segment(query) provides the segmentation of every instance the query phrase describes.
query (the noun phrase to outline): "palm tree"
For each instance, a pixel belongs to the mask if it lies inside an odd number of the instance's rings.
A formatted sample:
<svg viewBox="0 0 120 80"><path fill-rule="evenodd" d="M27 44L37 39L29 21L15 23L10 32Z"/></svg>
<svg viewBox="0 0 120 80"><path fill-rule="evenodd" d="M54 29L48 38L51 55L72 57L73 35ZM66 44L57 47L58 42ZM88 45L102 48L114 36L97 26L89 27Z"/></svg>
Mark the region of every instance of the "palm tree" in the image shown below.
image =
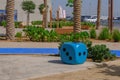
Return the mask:
<svg viewBox="0 0 120 80"><path fill-rule="evenodd" d="M82 0L68 0L68 4L67 2L66 6L73 7L74 11L73 9L74 19L74 25L73 30L74 28L74 33L80 32L81 30L81 4Z"/></svg>
<svg viewBox="0 0 120 80"><path fill-rule="evenodd" d="M38 8L40 13L43 17L42 16L43 20L42 18L43 21L42 22L42 27L45 27L44 22L45 22L44 19L45 9L45 5L44 4L40 4Z"/></svg>
<svg viewBox="0 0 120 80"><path fill-rule="evenodd" d="M98 0L98 4L97 11L97 19L96 28L97 30L100 26L100 19L101 7L101 0Z"/></svg>
<svg viewBox="0 0 120 80"><path fill-rule="evenodd" d="M48 26L48 21L47 17L48 13L48 9L47 0L44 0L44 4L45 8L44 17L43 16L44 20L43 19L45 27L46 29Z"/></svg>
<svg viewBox="0 0 120 80"><path fill-rule="evenodd" d="M113 0L108 0L108 26L111 33L112 33L113 27Z"/></svg>
<svg viewBox="0 0 120 80"><path fill-rule="evenodd" d="M81 0L74 0L73 4L74 8L74 14L73 12L74 16L74 33L80 32L81 30Z"/></svg>
<svg viewBox="0 0 120 80"><path fill-rule="evenodd" d="M7 3L6 8L6 12L7 16L6 19L7 23L6 30L6 39L9 40L14 40L15 38L15 33L14 20L14 0L7 0L7 1L6 5Z"/></svg>
<svg viewBox="0 0 120 80"><path fill-rule="evenodd" d="M30 13L34 13L35 8L36 6L34 2L30 0L26 0L22 2L22 8L25 12L26 10L27 16L27 25L29 25L30 19Z"/></svg>

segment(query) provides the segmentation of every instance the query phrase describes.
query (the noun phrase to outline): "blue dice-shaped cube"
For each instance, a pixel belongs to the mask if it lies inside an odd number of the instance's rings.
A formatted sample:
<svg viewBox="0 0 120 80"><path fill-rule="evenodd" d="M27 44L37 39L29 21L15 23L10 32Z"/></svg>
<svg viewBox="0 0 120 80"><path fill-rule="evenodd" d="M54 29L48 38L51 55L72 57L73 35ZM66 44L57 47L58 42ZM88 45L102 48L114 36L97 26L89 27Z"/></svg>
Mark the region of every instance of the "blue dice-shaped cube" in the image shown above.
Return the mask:
<svg viewBox="0 0 120 80"><path fill-rule="evenodd" d="M88 52L87 49L86 45L84 43L72 42L66 42L64 43L63 43L60 49L60 55L62 62L69 64L83 64L86 60Z"/></svg>

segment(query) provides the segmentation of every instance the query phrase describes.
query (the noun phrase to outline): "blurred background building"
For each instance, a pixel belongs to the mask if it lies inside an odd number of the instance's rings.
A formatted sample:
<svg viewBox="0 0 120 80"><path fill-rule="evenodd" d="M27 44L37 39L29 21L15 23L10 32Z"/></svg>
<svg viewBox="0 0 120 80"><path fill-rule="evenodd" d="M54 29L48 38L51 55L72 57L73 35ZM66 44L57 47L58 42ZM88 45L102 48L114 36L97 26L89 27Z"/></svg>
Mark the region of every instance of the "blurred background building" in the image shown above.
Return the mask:
<svg viewBox="0 0 120 80"><path fill-rule="evenodd" d="M14 15L15 13L14 18L15 21L19 21L26 22L27 18L26 16L27 16L26 12L22 10L22 6L21 5L24 0L15 0L15 8ZM42 16L39 11L38 6L43 3L43 0L34 0L32 1L36 4L36 8L34 13L32 14L30 14L30 21L42 20ZM0 21L3 20L7 19L6 18L6 10L5 12L6 5L6 1L8 0L0 0ZM51 4L51 0L47 0L48 2L48 6L50 10ZM48 21L49 19L49 9L48 11Z"/></svg>

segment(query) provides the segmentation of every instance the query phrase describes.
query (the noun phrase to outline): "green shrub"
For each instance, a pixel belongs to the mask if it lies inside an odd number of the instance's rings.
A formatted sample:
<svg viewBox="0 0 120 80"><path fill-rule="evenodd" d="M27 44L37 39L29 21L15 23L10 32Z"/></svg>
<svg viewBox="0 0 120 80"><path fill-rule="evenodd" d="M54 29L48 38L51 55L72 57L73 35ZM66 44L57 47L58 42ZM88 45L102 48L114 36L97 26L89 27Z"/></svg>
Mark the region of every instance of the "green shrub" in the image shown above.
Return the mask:
<svg viewBox="0 0 120 80"><path fill-rule="evenodd" d="M21 23L22 22L14 22L15 24L15 28L19 28Z"/></svg>
<svg viewBox="0 0 120 80"><path fill-rule="evenodd" d="M47 41L51 42L52 41L57 41L58 40L57 36L58 36L56 32L52 30L50 31L46 30L43 28L35 26L29 26L25 28L24 31L27 37L32 41L43 41L41 42Z"/></svg>
<svg viewBox="0 0 120 80"><path fill-rule="evenodd" d="M7 26L7 22L4 20L0 22L0 26L6 27Z"/></svg>
<svg viewBox="0 0 120 80"><path fill-rule="evenodd" d="M52 29L49 33L49 35L47 41L50 42L54 42L58 41L58 34L53 30Z"/></svg>
<svg viewBox="0 0 120 80"><path fill-rule="evenodd" d="M63 42L71 41L74 42L86 41L89 37L89 33L85 31L84 32L74 33L68 34L70 35L66 34L60 35L60 39L59 40Z"/></svg>
<svg viewBox="0 0 120 80"><path fill-rule="evenodd" d="M105 60L112 60L116 58L116 56L110 52L109 48L106 47L106 45L96 45L90 48L89 49L88 53L89 51L89 57L91 57L93 61L100 62L104 61Z"/></svg>
<svg viewBox="0 0 120 80"><path fill-rule="evenodd" d="M113 39L112 36L113 38L112 34L109 34L108 40L110 40L110 41Z"/></svg>
<svg viewBox="0 0 120 80"><path fill-rule="evenodd" d="M66 34L63 34L58 36L60 42L69 42L67 41L71 42L75 42L86 41L89 37L89 33L85 31L84 32L74 33L68 34L70 35Z"/></svg>
<svg viewBox="0 0 120 80"><path fill-rule="evenodd" d="M99 35L98 39L103 40L109 39L110 33L109 34L109 29L107 28L103 28Z"/></svg>
<svg viewBox="0 0 120 80"><path fill-rule="evenodd" d="M74 22L73 24L73 21L60 21L58 22L62 24L62 26L73 26Z"/></svg>
<svg viewBox="0 0 120 80"><path fill-rule="evenodd" d="M32 23L31 21L32 25L42 25L42 21L32 21Z"/></svg>
<svg viewBox="0 0 120 80"><path fill-rule="evenodd" d="M57 22L53 22L52 24L52 28L57 28Z"/></svg>
<svg viewBox="0 0 120 80"><path fill-rule="evenodd" d="M120 34L119 30L115 29L113 32L113 33L112 37L115 42L119 42L120 40Z"/></svg>
<svg viewBox="0 0 120 80"><path fill-rule="evenodd" d="M96 31L93 27L91 30L90 28L90 38L91 38L95 39L96 37Z"/></svg>
<svg viewBox="0 0 120 80"><path fill-rule="evenodd" d="M71 21L68 21L64 22L63 26L73 26L75 24Z"/></svg>
<svg viewBox="0 0 120 80"><path fill-rule="evenodd" d="M71 41L71 38L70 40L71 36L66 34L62 34L58 36L58 41L62 42L66 42Z"/></svg>
<svg viewBox="0 0 120 80"><path fill-rule="evenodd" d="M0 26L2 26L6 27L7 26L7 22L6 21L2 21L0 24ZM15 28L19 28L21 23L22 22L14 22L15 26Z"/></svg>
<svg viewBox="0 0 120 80"><path fill-rule="evenodd" d="M81 22L81 25L85 25L90 27L93 28L95 27L95 24L90 22Z"/></svg>
<svg viewBox="0 0 120 80"><path fill-rule="evenodd" d="M89 33L86 31L82 31L84 32L80 32L80 38L82 42L83 40L83 42L87 40L89 37Z"/></svg>
<svg viewBox="0 0 120 80"><path fill-rule="evenodd" d="M15 36L16 37L21 38L22 36L22 32L17 32Z"/></svg>
<svg viewBox="0 0 120 80"><path fill-rule="evenodd" d="M28 36L31 41L40 41L41 35L40 36L41 32L42 34L43 28L38 27L34 26L27 26L23 31L25 32L26 36Z"/></svg>
<svg viewBox="0 0 120 80"><path fill-rule="evenodd" d="M71 21L59 21L59 28L62 28L64 26L73 26L73 22ZM53 21L52 23L52 27L55 28L57 28L58 21ZM50 28L50 24L49 22L49 26Z"/></svg>
<svg viewBox="0 0 120 80"><path fill-rule="evenodd" d="M74 40L73 38L74 41L72 42L79 42L81 40L82 34L78 33L73 33L74 35L73 34Z"/></svg>
<svg viewBox="0 0 120 80"><path fill-rule="evenodd" d="M62 28L63 26L63 25L60 21L59 23L59 28Z"/></svg>

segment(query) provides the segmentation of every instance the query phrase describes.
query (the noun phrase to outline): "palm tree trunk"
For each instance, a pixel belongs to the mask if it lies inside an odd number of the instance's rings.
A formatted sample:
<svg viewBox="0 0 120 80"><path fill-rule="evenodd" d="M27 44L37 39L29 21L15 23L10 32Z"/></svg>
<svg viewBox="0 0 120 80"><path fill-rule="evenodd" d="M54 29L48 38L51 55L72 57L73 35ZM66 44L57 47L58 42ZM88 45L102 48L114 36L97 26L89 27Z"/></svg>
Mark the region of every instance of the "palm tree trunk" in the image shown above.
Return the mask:
<svg viewBox="0 0 120 80"><path fill-rule="evenodd" d="M44 21L45 17L44 19L45 15L44 17L45 13L45 11L43 11L42 17L43 15L42 20L42 27L45 28L45 19Z"/></svg>
<svg viewBox="0 0 120 80"><path fill-rule="evenodd" d="M48 16L47 18L48 14L48 9L47 0L44 0L45 9L44 18L44 25L46 29L48 26L48 18L47 20Z"/></svg>
<svg viewBox="0 0 120 80"><path fill-rule="evenodd" d="M74 0L74 33L82 31L81 30L81 0Z"/></svg>
<svg viewBox="0 0 120 80"><path fill-rule="evenodd" d="M97 30L100 26L100 20L101 8L101 0L98 0L98 4L97 11L97 19L96 28Z"/></svg>
<svg viewBox="0 0 120 80"><path fill-rule="evenodd" d="M6 30L6 39L9 40L14 40L15 38L15 33L14 20L14 0L7 0L6 11L7 16L6 19L7 23Z"/></svg>
<svg viewBox="0 0 120 80"><path fill-rule="evenodd" d="M50 28L52 28L52 6L50 9Z"/></svg>
<svg viewBox="0 0 120 80"><path fill-rule="evenodd" d="M108 25L110 32L111 33L112 33L113 27L113 0L108 0Z"/></svg>
<svg viewBox="0 0 120 80"><path fill-rule="evenodd" d="M27 16L27 26L29 26L30 14L28 11Z"/></svg>

